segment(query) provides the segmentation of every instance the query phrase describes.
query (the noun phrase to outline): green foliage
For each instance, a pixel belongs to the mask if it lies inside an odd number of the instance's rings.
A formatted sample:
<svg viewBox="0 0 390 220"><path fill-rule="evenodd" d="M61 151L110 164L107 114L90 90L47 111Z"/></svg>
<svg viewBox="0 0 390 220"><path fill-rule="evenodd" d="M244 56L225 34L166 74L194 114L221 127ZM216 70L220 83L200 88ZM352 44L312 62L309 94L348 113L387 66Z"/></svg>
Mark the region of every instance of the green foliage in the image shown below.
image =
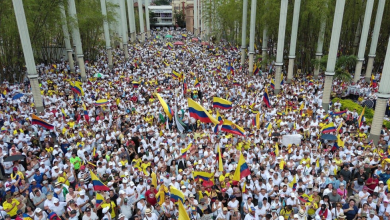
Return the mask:
<svg viewBox="0 0 390 220"><path fill-rule="evenodd" d="M332 101L332 103L334 103L338 100L341 104L341 110L343 110L347 109L351 111L353 111L355 108L360 115L364 107L353 101L349 99L345 99L335 98ZM375 111L374 110L370 108L366 108L364 114L367 124L371 124L374 114Z"/></svg>
<svg viewBox="0 0 390 220"><path fill-rule="evenodd" d="M348 55L344 55L337 58L335 66L335 78L346 82L351 80L352 79L351 75L348 71L348 68L352 67L356 65L357 57L352 55L346 56ZM324 55L320 60L316 59L312 60L313 65L317 68L321 68L319 69L325 72L328 59L328 55Z"/></svg>
<svg viewBox="0 0 390 220"><path fill-rule="evenodd" d="M185 19L185 15L183 11L182 10L178 11L175 10L174 13L174 18L176 22L176 23L179 27L184 28L186 26Z"/></svg>
<svg viewBox="0 0 390 220"><path fill-rule="evenodd" d="M154 4L158 6L163 5L170 5L170 2L167 0L158 0L154 1Z"/></svg>
<svg viewBox="0 0 390 220"><path fill-rule="evenodd" d="M65 4L66 10L68 6L68 0L30 0L23 1L30 38L36 63L49 63L62 57L62 48L64 48L64 40L62 26L64 21L61 19L60 4ZM13 82L13 75L15 72L18 80L23 72L25 63L15 16L12 1L2 1L0 9L0 65L6 69L0 68L0 72L1 80L6 79ZM100 0L76 0L76 9L78 13L78 22L85 58L91 60L95 59L98 52L99 47L105 44L100 39L103 33L103 17L101 13L101 9ZM109 23L114 22L115 11L113 11L117 5L107 2L107 19ZM69 32L75 23L75 18L67 18Z"/></svg>
<svg viewBox="0 0 390 220"><path fill-rule="evenodd" d="M154 19L156 16L154 12L150 11L149 12L149 20L151 27L153 25L157 22L156 19Z"/></svg>

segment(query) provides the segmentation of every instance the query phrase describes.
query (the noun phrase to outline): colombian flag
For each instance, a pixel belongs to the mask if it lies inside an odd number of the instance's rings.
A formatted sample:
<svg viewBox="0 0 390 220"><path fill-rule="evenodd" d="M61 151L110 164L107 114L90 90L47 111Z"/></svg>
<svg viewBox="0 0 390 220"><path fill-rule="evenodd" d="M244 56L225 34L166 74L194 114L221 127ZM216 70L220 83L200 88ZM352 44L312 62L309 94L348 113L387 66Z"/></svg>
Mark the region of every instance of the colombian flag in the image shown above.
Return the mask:
<svg viewBox="0 0 390 220"><path fill-rule="evenodd" d="M82 87L82 83L77 81L76 81L72 87L71 86L71 90L78 94L78 95L83 96L84 96L84 92Z"/></svg>
<svg viewBox="0 0 390 220"><path fill-rule="evenodd" d="M107 104L110 102L106 99L101 99L97 100L94 104L96 106L102 106Z"/></svg>
<svg viewBox="0 0 390 220"><path fill-rule="evenodd" d="M206 109L205 109L199 104L190 98L188 98L188 104L190 115L190 117L192 117L201 121L202 122L206 123L210 123L219 124L219 121L209 114Z"/></svg>
<svg viewBox="0 0 390 220"><path fill-rule="evenodd" d="M223 121L223 120L218 110L216 111L217 113L217 120L219 121L219 125L222 125Z"/></svg>
<svg viewBox="0 0 390 220"><path fill-rule="evenodd" d="M134 88L138 88L141 83L139 81L137 82L138 81L133 81L132 83Z"/></svg>
<svg viewBox="0 0 390 220"><path fill-rule="evenodd" d="M364 117L365 107L364 107L358 119L358 124L359 128L360 128L364 120Z"/></svg>
<svg viewBox="0 0 390 220"><path fill-rule="evenodd" d="M218 146L217 158L218 162L218 167L219 171L223 171L223 167L222 156L220 149L220 146Z"/></svg>
<svg viewBox="0 0 390 220"><path fill-rule="evenodd" d="M200 85L200 83L197 77L194 84L194 87L199 87Z"/></svg>
<svg viewBox="0 0 390 220"><path fill-rule="evenodd" d="M293 181L289 183L289 187L292 188L293 191L297 190L296 189L297 182L296 177L296 175L294 175Z"/></svg>
<svg viewBox="0 0 390 220"><path fill-rule="evenodd" d="M259 69L256 64L254 64L253 73L255 75L259 73Z"/></svg>
<svg viewBox="0 0 390 220"><path fill-rule="evenodd" d="M330 123L326 125L322 128L322 133L326 134L325 133L335 132L336 130L336 128L333 122Z"/></svg>
<svg viewBox="0 0 390 220"><path fill-rule="evenodd" d="M345 111L335 112L333 112L332 115L337 115L335 116L346 114L347 112L347 110L343 110Z"/></svg>
<svg viewBox="0 0 390 220"><path fill-rule="evenodd" d="M237 81L233 81L233 85L238 86L240 85Z"/></svg>
<svg viewBox="0 0 390 220"><path fill-rule="evenodd" d="M171 50L173 47L172 43L169 42L165 45L167 45L167 48Z"/></svg>
<svg viewBox="0 0 390 220"><path fill-rule="evenodd" d="M240 156L233 178L233 182L238 182L242 179L250 175L251 173L249 168L242 153L241 152Z"/></svg>
<svg viewBox="0 0 390 220"><path fill-rule="evenodd" d="M205 172L201 171L194 171L193 174L195 181L197 181L201 179L201 180L206 181L213 181L214 174L212 173Z"/></svg>
<svg viewBox="0 0 390 220"><path fill-rule="evenodd" d="M224 120L222 125L221 130L226 132L238 135L245 136L245 130L232 122L228 120Z"/></svg>
<svg viewBox="0 0 390 220"><path fill-rule="evenodd" d="M32 120L31 124L33 125L36 124L41 126L47 129L52 130L54 129L54 126L50 124L44 120L40 118L34 114L32 114Z"/></svg>
<svg viewBox="0 0 390 220"><path fill-rule="evenodd" d="M184 202L185 201L185 197L183 192L180 190L176 188L172 185L170 187L170 191L171 201L175 203L178 203L178 201Z"/></svg>
<svg viewBox="0 0 390 220"><path fill-rule="evenodd" d="M213 97L213 106L214 108L227 109L231 109L232 107L232 102L229 101L218 97Z"/></svg>
<svg viewBox="0 0 390 220"><path fill-rule="evenodd" d="M186 34L182 34L182 38L185 39L187 38L187 35Z"/></svg>
<svg viewBox="0 0 390 220"><path fill-rule="evenodd" d="M93 186L94 191L108 191L111 189L108 187L101 181L100 180L91 170L90 173L90 174Z"/></svg>
<svg viewBox="0 0 390 220"><path fill-rule="evenodd" d="M186 148L182 149L181 150L182 158L186 158L188 150L191 148L192 144L191 142Z"/></svg>
<svg viewBox="0 0 390 220"><path fill-rule="evenodd" d="M273 79L271 79L271 85L270 85L272 89L275 89L275 83Z"/></svg>
<svg viewBox="0 0 390 220"><path fill-rule="evenodd" d="M172 70L171 76L175 79L181 79L182 76L183 75L178 72L174 70Z"/></svg>
<svg viewBox="0 0 390 220"><path fill-rule="evenodd" d="M174 113L162 98L157 92L156 95L158 98L164 110L164 111L170 120L172 120L172 118L174 114Z"/></svg>
<svg viewBox="0 0 390 220"><path fill-rule="evenodd" d="M89 125L89 114L86 107L84 103L83 104L84 118L88 123Z"/></svg>
<svg viewBox="0 0 390 220"><path fill-rule="evenodd" d="M183 76L183 93L186 94L187 92L188 87L186 79L184 75Z"/></svg>
<svg viewBox="0 0 390 220"><path fill-rule="evenodd" d="M329 121L329 114L325 115L326 116L322 119L325 121Z"/></svg>
<svg viewBox="0 0 390 220"><path fill-rule="evenodd" d="M165 196L170 194L169 193L169 192L166 186L165 185L161 185L158 192L155 196L159 205L162 205L165 201Z"/></svg>
<svg viewBox="0 0 390 220"><path fill-rule="evenodd" d="M301 117L303 113L303 109L305 105L303 101L302 104L300 106L299 110Z"/></svg>
<svg viewBox="0 0 390 220"><path fill-rule="evenodd" d="M284 81L283 72L281 75L281 84L279 85L284 85Z"/></svg>
<svg viewBox="0 0 390 220"><path fill-rule="evenodd" d="M257 113L256 116L252 121L253 128L254 127L257 129L261 128L260 127L260 113Z"/></svg>
<svg viewBox="0 0 390 220"><path fill-rule="evenodd" d="M263 94L263 99L264 103L268 106L266 107L270 107L270 104L268 92L267 88L265 88L264 95Z"/></svg>
<svg viewBox="0 0 390 220"><path fill-rule="evenodd" d="M97 193L96 194L96 205L95 206L96 208L100 206L100 204L102 204L104 200L104 198L101 194Z"/></svg>

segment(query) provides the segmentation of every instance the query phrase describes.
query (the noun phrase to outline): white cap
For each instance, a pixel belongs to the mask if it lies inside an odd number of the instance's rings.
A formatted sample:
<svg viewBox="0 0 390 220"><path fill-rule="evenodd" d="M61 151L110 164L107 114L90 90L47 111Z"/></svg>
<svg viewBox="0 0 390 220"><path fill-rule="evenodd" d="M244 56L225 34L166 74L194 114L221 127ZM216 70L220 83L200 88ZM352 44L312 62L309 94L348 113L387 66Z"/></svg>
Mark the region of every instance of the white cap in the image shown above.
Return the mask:
<svg viewBox="0 0 390 220"><path fill-rule="evenodd" d="M54 170L59 168L57 167L59 166L54 166L53 168Z"/></svg>
<svg viewBox="0 0 390 220"><path fill-rule="evenodd" d="M80 196L85 195L86 191L85 193L85 190L81 190L79 194Z"/></svg>
<svg viewBox="0 0 390 220"><path fill-rule="evenodd" d="M130 184L130 186L134 186L135 185L133 181L131 181Z"/></svg>
<svg viewBox="0 0 390 220"><path fill-rule="evenodd" d="M120 190L119 192L120 196L121 194L125 194L124 190Z"/></svg>
<svg viewBox="0 0 390 220"><path fill-rule="evenodd" d="M55 198L53 198L53 203L58 203L59 201L59 199Z"/></svg>

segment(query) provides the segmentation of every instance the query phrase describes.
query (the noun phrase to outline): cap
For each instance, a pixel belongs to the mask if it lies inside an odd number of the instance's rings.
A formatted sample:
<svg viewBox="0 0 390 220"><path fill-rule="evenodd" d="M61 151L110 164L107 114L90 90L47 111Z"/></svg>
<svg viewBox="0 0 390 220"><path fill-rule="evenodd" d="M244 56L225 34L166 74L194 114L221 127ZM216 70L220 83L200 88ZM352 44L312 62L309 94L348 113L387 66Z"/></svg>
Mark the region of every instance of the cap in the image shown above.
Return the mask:
<svg viewBox="0 0 390 220"><path fill-rule="evenodd" d="M229 208L225 207L224 206L223 211L228 211L228 209Z"/></svg>
<svg viewBox="0 0 390 220"><path fill-rule="evenodd" d="M145 211L145 214L151 214L151 212L152 214L151 209L147 208Z"/></svg>
<svg viewBox="0 0 390 220"><path fill-rule="evenodd" d="M85 210L85 212L90 212L91 210L90 206L89 208L88 206Z"/></svg>

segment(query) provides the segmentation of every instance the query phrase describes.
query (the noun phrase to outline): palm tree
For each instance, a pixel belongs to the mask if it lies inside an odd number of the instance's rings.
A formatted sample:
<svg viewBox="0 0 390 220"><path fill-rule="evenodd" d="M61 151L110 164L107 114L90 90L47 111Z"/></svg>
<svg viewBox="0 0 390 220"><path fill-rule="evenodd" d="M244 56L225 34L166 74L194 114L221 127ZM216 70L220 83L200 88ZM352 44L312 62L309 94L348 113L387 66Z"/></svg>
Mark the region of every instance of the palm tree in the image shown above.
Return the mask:
<svg viewBox="0 0 390 220"><path fill-rule="evenodd" d="M339 57L338 58L335 65L335 73L334 78L341 80L346 82L352 80L353 76L349 73L348 68L353 67L356 65L357 57L353 55L344 55ZM326 69L327 62L328 58L328 55L324 55L321 59L313 59L312 61L313 65L317 68L320 68L320 71L325 71Z"/></svg>

